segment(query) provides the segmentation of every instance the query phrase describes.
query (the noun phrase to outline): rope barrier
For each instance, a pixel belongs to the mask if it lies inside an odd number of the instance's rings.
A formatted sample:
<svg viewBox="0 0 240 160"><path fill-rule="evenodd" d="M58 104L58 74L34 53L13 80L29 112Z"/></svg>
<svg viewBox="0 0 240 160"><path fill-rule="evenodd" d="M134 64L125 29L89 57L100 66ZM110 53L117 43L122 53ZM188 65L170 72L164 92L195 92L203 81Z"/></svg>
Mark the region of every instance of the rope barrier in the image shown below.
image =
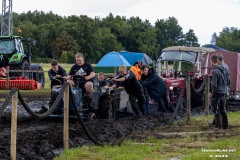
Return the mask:
<svg viewBox="0 0 240 160"><path fill-rule="evenodd" d="M36 113L33 111L32 110L25 102L23 98L20 93L20 91L18 96L19 100L27 112L35 118L42 119L46 118L52 114L57 107L62 97L64 90L65 89L67 85L70 85L67 82L63 84L59 94L51 107L50 105L48 111L47 111L44 113L40 114Z"/></svg>
<svg viewBox="0 0 240 160"><path fill-rule="evenodd" d="M70 103L72 103L75 113L80 124L90 140L95 144L97 145L101 145L102 146L103 144L93 138L92 136L83 122L83 121L80 115L75 102L74 98L73 98L74 96L72 92L71 88L69 88L70 99Z"/></svg>
<svg viewBox="0 0 240 160"><path fill-rule="evenodd" d="M191 83L190 82L192 89L193 87L194 92L199 93L204 90L204 88L206 79L205 77L201 84L201 86L197 89L195 89L193 82L192 80Z"/></svg>
<svg viewBox="0 0 240 160"><path fill-rule="evenodd" d="M19 91L18 90L17 88L12 88L10 91L9 95L5 98L5 101L4 101L0 110L0 117L1 117L8 104L10 103L11 99L15 92Z"/></svg>

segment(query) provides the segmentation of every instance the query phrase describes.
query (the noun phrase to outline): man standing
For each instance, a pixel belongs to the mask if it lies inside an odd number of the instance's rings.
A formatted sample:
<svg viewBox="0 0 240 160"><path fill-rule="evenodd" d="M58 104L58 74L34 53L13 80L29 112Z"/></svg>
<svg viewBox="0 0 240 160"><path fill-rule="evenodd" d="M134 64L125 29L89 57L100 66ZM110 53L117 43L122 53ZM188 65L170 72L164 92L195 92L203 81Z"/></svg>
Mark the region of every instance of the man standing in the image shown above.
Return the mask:
<svg viewBox="0 0 240 160"><path fill-rule="evenodd" d="M224 59L222 54L217 54L218 58L218 64L224 67L226 73L225 74L227 82L228 89L230 89L230 71L228 66L225 62L224 64Z"/></svg>
<svg viewBox="0 0 240 160"><path fill-rule="evenodd" d="M226 80L227 84L227 88L226 101L226 109L227 107L227 100L230 93L230 82L231 84L230 79L230 72L227 64L225 63L224 62L223 55L221 54L217 54L218 58L218 64L224 67L225 71Z"/></svg>
<svg viewBox="0 0 240 160"><path fill-rule="evenodd" d="M85 92L86 92L86 96L83 97L83 103L85 106L86 107L90 109L93 109L92 103L93 87L93 79L95 75L95 73L91 64L85 63L83 54L79 53L75 54L76 64L71 67L69 74L70 75L66 78L69 83L71 87L78 87L82 89L84 93Z"/></svg>
<svg viewBox="0 0 240 160"><path fill-rule="evenodd" d="M119 69L119 74L113 79L117 82L122 82L122 84L124 88L129 95L129 98L131 106L137 117L139 117L145 114L145 108L144 106L145 102L145 98L142 86L136 78L136 77L133 72L127 70L126 66L120 66Z"/></svg>
<svg viewBox="0 0 240 160"><path fill-rule="evenodd" d="M211 103L215 117L214 116L215 122L215 126L218 128L228 129L228 119L225 107L225 96L227 92L227 83L225 69L222 65L218 65L218 56L216 55L212 55L211 60L212 65L214 68L212 74L212 84L211 82L212 90L212 98Z"/></svg>

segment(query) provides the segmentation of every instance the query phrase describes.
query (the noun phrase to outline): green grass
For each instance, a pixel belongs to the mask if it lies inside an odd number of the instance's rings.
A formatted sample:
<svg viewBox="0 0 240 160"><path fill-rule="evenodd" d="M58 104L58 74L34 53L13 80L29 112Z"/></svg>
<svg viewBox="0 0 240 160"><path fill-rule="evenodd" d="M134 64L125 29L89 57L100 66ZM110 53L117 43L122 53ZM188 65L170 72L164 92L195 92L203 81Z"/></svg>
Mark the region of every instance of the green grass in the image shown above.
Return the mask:
<svg viewBox="0 0 240 160"><path fill-rule="evenodd" d="M192 117L190 122L188 122L184 119L178 122L175 122L173 126L169 127L167 126L158 128L153 131L138 132L133 134L131 137L140 137L135 135L140 135L141 137L145 137L144 140L134 139L126 139L121 146L110 146L106 145L102 147L96 146L84 146L81 148L75 148L63 152L61 156L55 158L55 160L71 160L80 159L103 160L156 160L162 160L175 158L187 160L205 160L212 159L210 160L221 159L240 159L240 127L239 122L240 112L228 113L230 129L226 130L221 130L209 127L208 123L212 120L213 116L202 116ZM211 150L221 150L224 152L211 152ZM161 138L158 137L159 134L163 134ZM227 157L223 157L219 158L219 156L229 156ZM228 153L223 151L228 150Z"/></svg>

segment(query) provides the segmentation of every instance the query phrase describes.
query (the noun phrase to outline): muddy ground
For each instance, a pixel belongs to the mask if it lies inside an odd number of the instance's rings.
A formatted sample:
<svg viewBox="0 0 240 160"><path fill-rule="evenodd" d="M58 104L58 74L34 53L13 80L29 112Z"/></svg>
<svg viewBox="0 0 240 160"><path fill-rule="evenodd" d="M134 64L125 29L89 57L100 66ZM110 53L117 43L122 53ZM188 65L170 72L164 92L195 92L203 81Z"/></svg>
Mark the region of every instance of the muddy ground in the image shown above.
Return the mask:
<svg viewBox="0 0 240 160"><path fill-rule="evenodd" d="M52 159L58 155L62 152L63 144L63 118L49 118L42 120L37 120L32 118L25 110L20 104L18 110L18 119L17 142L17 159L27 159L31 160L33 159L37 160ZM140 131L151 130L157 127L167 125L172 114L154 113L156 114L150 114L141 118L137 119L132 119L132 117L129 117L116 120L102 120L98 119L91 121L85 123L88 129L94 138L98 141L105 144L119 144L122 140L135 131ZM10 124L11 117L10 113L11 109L11 105L9 105L2 116L0 120L0 160L10 159L10 140L11 122ZM83 145L93 145L93 143L86 135L79 122L75 119L71 119L69 127L69 147L79 147ZM49 98L42 95L29 97L28 94L28 105L32 107L36 111L43 105L47 105ZM203 109L199 108L191 112L194 114L202 114ZM185 116L182 112L174 119L176 120L180 119ZM23 97L27 97L24 94ZM0 108L2 105L0 102Z"/></svg>

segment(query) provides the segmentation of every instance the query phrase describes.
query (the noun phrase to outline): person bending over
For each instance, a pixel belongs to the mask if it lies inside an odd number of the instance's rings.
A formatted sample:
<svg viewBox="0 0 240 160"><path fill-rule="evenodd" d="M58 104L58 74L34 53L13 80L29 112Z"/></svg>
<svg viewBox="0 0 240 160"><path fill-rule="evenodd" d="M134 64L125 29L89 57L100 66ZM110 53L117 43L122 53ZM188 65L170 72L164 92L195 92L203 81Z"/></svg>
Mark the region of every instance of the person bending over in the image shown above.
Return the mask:
<svg viewBox="0 0 240 160"><path fill-rule="evenodd" d="M113 78L117 82L122 82L122 84L124 88L129 95L129 98L131 106L137 117L142 117L140 116L145 115L145 108L144 106L145 102L145 98L143 88L139 82L136 78L135 74L132 72L127 70L126 66L120 66L119 69L119 74Z"/></svg>

